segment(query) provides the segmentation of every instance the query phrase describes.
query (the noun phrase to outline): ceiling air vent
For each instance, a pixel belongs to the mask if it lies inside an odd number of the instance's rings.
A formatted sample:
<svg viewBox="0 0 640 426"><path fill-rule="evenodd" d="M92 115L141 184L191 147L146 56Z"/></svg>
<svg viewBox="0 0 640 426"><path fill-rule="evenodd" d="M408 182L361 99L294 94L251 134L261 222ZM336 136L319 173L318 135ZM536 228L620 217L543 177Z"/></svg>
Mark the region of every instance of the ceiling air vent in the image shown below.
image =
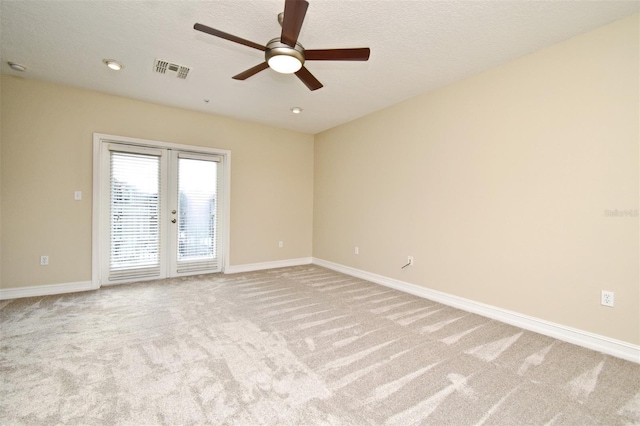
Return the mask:
<svg viewBox="0 0 640 426"><path fill-rule="evenodd" d="M156 72L168 75L175 76L181 79L186 79L187 76L190 70L190 68L163 60L156 59L154 68Z"/></svg>

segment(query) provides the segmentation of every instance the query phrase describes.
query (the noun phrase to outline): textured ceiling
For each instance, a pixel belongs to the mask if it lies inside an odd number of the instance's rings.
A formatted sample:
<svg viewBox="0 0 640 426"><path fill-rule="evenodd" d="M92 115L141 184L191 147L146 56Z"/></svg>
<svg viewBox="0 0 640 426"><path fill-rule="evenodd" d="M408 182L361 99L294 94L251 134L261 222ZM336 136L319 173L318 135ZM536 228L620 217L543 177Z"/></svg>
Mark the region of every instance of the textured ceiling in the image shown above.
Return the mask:
<svg viewBox="0 0 640 426"><path fill-rule="evenodd" d="M2 73L46 80L151 102L217 114L313 134L471 75L637 12L640 3L635 1L437 1L311 0L298 42L308 49L351 47L371 47L369 62L309 62L305 65L325 86L311 93L296 77L266 70L244 81L232 80L232 76L263 61L263 52L192 30L193 24L198 22L263 45L281 33L276 15L283 10L284 0L180 1L0 1L0 55ZM186 80L155 73L153 67L156 57L193 68ZM119 72L110 71L102 62L105 57L123 62L125 69ZM21 74L9 68L7 60L27 66L27 72ZM294 105L303 108L303 114L294 115L289 111Z"/></svg>

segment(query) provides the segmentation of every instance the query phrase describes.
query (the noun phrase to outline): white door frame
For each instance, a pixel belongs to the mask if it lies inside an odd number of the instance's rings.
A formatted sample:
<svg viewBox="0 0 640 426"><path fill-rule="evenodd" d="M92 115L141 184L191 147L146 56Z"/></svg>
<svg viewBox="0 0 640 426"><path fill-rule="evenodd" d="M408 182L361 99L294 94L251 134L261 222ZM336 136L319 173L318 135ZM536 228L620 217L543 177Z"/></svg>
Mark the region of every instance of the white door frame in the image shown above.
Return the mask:
<svg viewBox="0 0 640 426"><path fill-rule="evenodd" d="M219 184L222 194L218 208L219 217L218 227L221 232L219 236L220 240L219 256L221 257L222 273L229 267L230 230L229 232L230 203L231 152L227 150L205 147L172 143L98 133L93 133L93 186L92 209L92 288L99 288L102 280L101 273L101 263L102 256L107 255L103 251L101 224L105 209L103 205L105 197L101 194L104 183L105 176L101 171L103 144L112 143L126 144L139 147L169 149L202 154L216 155L222 157L222 180Z"/></svg>

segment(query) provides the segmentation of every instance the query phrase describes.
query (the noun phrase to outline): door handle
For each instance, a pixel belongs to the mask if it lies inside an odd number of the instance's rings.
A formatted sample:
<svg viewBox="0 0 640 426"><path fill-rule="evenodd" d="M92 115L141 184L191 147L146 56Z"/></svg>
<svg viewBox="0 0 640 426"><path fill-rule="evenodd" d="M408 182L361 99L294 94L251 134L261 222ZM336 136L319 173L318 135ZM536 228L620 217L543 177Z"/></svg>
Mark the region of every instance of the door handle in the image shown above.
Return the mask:
<svg viewBox="0 0 640 426"><path fill-rule="evenodd" d="M172 223L176 223L176 219L172 219L171 221Z"/></svg>

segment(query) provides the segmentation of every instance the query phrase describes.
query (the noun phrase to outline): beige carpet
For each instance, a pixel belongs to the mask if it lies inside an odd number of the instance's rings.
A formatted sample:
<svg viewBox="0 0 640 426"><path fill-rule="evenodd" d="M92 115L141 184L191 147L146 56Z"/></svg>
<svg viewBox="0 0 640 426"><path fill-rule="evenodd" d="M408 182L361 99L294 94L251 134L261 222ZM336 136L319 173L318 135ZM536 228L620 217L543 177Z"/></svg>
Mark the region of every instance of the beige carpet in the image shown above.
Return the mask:
<svg viewBox="0 0 640 426"><path fill-rule="evenodd" d="M617 425L640 424L640 366L315 266L305 266L234 275L209 275L111 287L92 292L0 302L1 323L0 384L0 423L4 425L25 424L89 424L338 425L564 425Z"/></svg>

